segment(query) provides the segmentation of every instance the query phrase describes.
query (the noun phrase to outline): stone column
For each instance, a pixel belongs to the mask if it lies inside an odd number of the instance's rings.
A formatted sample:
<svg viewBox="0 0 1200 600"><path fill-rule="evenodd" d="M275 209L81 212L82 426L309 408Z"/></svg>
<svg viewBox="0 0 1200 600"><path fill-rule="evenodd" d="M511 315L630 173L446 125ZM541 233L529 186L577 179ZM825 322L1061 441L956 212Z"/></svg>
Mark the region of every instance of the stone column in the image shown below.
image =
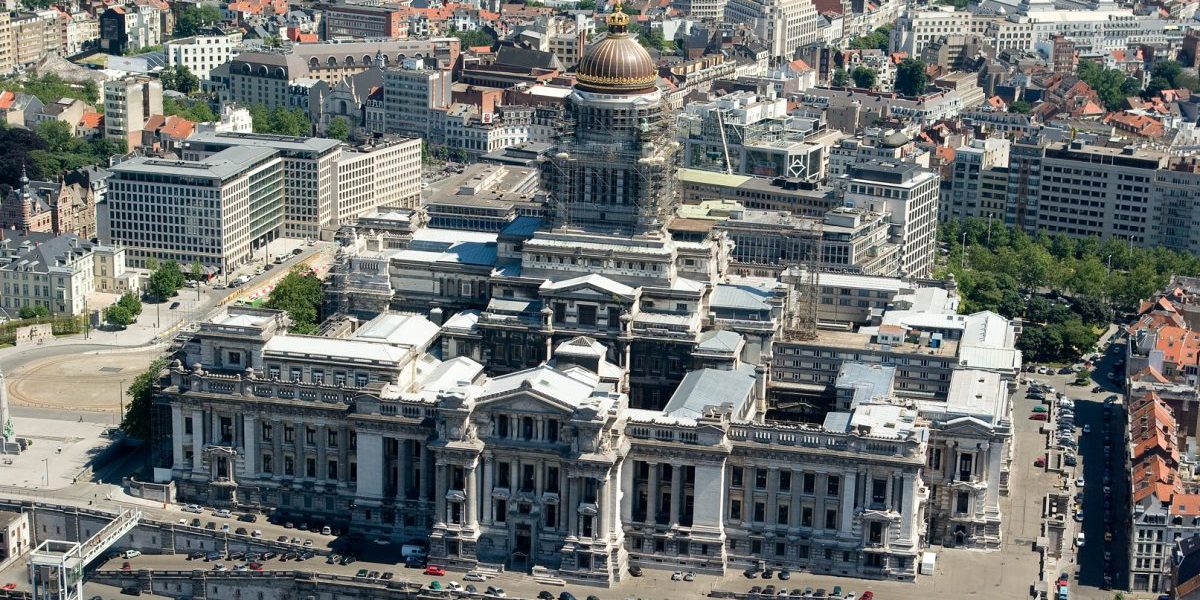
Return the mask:
<svg viewBox="0 0 1200 600"><path fill-rule="evenodd" d="M566 500L565 504L567 513L568 525L568 535L577 536L579 531L578 512L579 496L575 489L578 478L575 474L568 475L566 490Z"/></svg>
<svg viewBox="0 0 1200 600"><path fill-rule="evenodd" d="M328 469L326 453L327 449L327 436L328 426L322 423L315 426L316 433L315 446L316 474L317 479L324 480L328 478Z"/></svg>
<svg viewBox="0 0 1200 600"><path fill-rule="evenodd" d="M764 518L765 522L774 526L776 520L777 508L777 498L778 476L779 470L777 466L770 466L768 469L767 486L767 498Z"/></svg>
<svg viewBox="0 0 1200 600"><path fill-rule="evenodd" d="M902 533L902 539L906 542L915 541L915 537L913 529L914 505L914 474L904 474L902 477L902 488L901 509L902 519L901 523Z"/></svg>
<svg viewBox="0 0 1200 600"><path fill-rule="evenodd" d="M273 477L277 478L283 474L284 464L283 447L284 429L284 425L282 421L278 419L272 419L272 441L271 441L273 452Z"/></svg>
<svg viewBox="0 0 1200 600"><path fill-rule="evenodd" d="M742 469L743 476L742 480L743 488L743 504L742 517L741 521L744 523L753 523L754 494L754 484L755 467L743 464Z"/></svg>
<svg viewBox="0 0 1200 600"><path fill-rule="evenodd" d="M635 493L634 486L634 474L636 463L631 460L626 462L631 464L624 464L621 470L621 515L622 523L632 523L632 504Z"/></svg>
<svg viewBox="0 0 1200 600"><path fill-rule="evenodd" d="M193 426L193 437L192 441L193 447L193 459L191 467L194 472L198 472L202 470L204 433L206 427L203 410L198 409L194 409L192 418Z"/></svg>
<svg viewBox="0 0 1200 600"><path fill-rule="evenodd" d="M671 526L677 526L679 522L679 515L681 503L682 489L682 469L677 465L672 465L671 498L669 522Z"/></svg>
<svg viewBox="0 0 1200 600"><path fill-rule="evenodd" d="M655 523L655 518L658 508L659 465L657 462L650 462L649 473L649 478L647 492L647 512L646 521L647 525L651 525Z"/></svg>
<svg viewBox="0 0 1200 600"><path fill-rule="evenodd" d="M446 498L446 494L448 490L446 483L446 470L448 467L444 465L439 465L435 467L435 502L436 522L443 523L447 521Z"/></svg>
<svg viewBox="0 0 1200 600"><path fill-rule="evenodd" d="M412 462L411 442L407 438L403 438L398 441L400 454L399 460L400 464L397 483L400 497L407 498L408 489L412 486L412 475L415 466Z"/></svg>
<svg viewBox="0 0 1200 600"><path fill-rule="evenodd" d="M999 503L1000 475L1002 468L1003 443L991 442L989 448L989 462L987 474L987 501L986 505L988 510L999 510Z"/></svg>
<svg viewBox="0 0 1200 600"><path fill-rule="evenodd" d="M481 455L482 469L482 484L480 487L480 496L481 518L483 525L491 525L493 522L491 494L493 489L494 471L493 456L489 453L485 453Z"/></svg>
<svg viewBox="0 0 1200 600"><path fill-rule="evenodd" d="M172 467L176 469L180 469L188 467L184 462L184 446L183 439L185 430L182 409L179 405L171 405L172 421ZM0 423L0 429L4 429L5 423ZM0 393L3 393L3 388L0 387ZM0 382L1 387L4 382Z"/></svg>
<svg viewBox="0 0 1200 600"><path fill-rule="evenodd" d="M856 478L852 477L843 477L842 481L843 488L841 498L840 521L839 528L841 532L850 532L852 527L854 508L854 501L856 486Z"/></svg>
<svg viewBox="0 0 1200 600"><path fill-rule="evenodd" d="M358 474L356 495L360 498L372 500L382 499L383 491L382 462L383 440L378 433L358 432ZM304 469L302 463L299 468Z"/></svg>
<svg viewBox="0 0 1200 600"><path fill-rule="evenodd" d="M477 467L473 464L465 467L466 483L466 513L465 517L466 527L473 529L478 529L478 510L479 502L477 476Z"/></svg>
<svg viewBox="0 0 1200 600"><path fill-rule="evenodd" d="M611 488L610 481L612 477L612 473L606 473L603 478L597 480L598 485L597 496L597 527L593 529L596 540L608 541L608 527L612 520L610 514L612 507L609 497L609 491Z"/></svg>
<svg viewBox="0 0 1200 600"><path fill-rule="evenodd" d="M243 467L241 475L244 477L255 477L258 472L258 451L257 447L258 421L256 415L245 415L243 419L244 432L243 437L244 456Z"/></svg>

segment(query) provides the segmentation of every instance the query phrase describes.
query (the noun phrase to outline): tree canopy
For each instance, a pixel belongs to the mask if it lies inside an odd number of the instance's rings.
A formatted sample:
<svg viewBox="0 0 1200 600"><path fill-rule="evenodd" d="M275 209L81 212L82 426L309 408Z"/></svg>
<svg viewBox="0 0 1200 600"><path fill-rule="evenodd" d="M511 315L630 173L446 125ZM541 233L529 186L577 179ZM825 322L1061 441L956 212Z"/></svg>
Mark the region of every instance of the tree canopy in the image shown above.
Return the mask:
<svg viewBox="0 0 1200 600"><path fill-rule="evenodd" d="M176 91L185 94L191 94L200 91L200 81L199 77L192 73L188 67L182 64L178 64L171 68L164 69L160 74L160 80L164 89Z"/></svg>
<svg viewBox="0 0 1200 600"><path fill-rule="evenodd" d="M872 89L876 86L878 78L876 72L870 68L862 66L857 66L851 74L856 87L868 89Z"/></svg>
<svg viewBox="0 0 1200 600"><path fill-rule="evenodd" d="M49 309L43 305L27 305L21 307L18 312L18 317L21 319L26 319L41 318L49 316Z"/></svg>
<svg viewBox="0 0 1200 600"><path fill-rule="evenodd" d="M48 72L42 75L21 80L12 79L0 80L0 89L32 94L45 104L50 104L64 97L78 99L93 104L98 101L98 86L93 82L89 82L79 85L69 83L53 72Z"/></svg>
<svg viewBox="0 0 1200 600"><path fill-rule="evenodd" d="M271 292L266 305L270 308L286 311L293 322L292 331L303 334L316 332L323 294L321 281L312 270L305 266L297 266L279 281Z"/></svg>
<svg viewBox="0 0 1200 600"><path fill-rule="evenodd" d="M876 29L870 34L850 40L849 49L878 49L886 53L889 49L890 45L890 38L892 29L892 25L885 25Z"/></svg>
<svg viewBox="0 0 1200 600"><path fill-rule="evenodd" d="M1032 108L1031 104L1023 100L1016 100L1008 106L1008 113L1028 114L1031 112Z"/></svg>
<svg viewBox="0 0 1200 600"><path fill-rule="evenodd" d="M349 137L350 132L348 123L345 118L339 116L331 120L326 131L326 137L346 141Z"/></svg>
<svg viewBox="0 0 1200 600"><path fill-rule="evenodd" d="M253 131L257 133L270 133L282 135L297 136L311 135L312 121L308 115L300 108L287 109L281 106L271 110L262 105L255 105L249 108L251 114Z"/></svg>
<svg viewBox="0 0 1200 600"><path fill-rule="evenodd" d="M156 382L167 363L165 358L160 357L155 359L145 371L134 378L129 387L125 392L130 399L120 425L121 430L129 437L144 440L149 439L151 432L151 414Z"/></svg>
<svg viewBox="0 0 1200 600"><path fill-rule="evenodd" d="M199 100L193 101L177 101L173 98L169 97L163 97L163 106L164 114L168 116L177 115L197 123L204 122L212 122L218 120L218 117L206 101Z"/></svg>
<svg viewBox="0 0 1200 600"><path fill-rule="evenodd" d="M219 23L221 19L221 13L218 7L214 5L201 5L197 4L188 6L180 11L175 23L175 33L177 37L185 37L195 35L204 28Z"/></svg>
<svg viewBox="0 0 1200 600"><path fill-rule="evenodd" d="M496 41L494 36L482 29L475 29L470 31L458 30L452 30L449 35L460 39L461 43L464 48L468 47L485 46L491 47Z"/></svg>
<svg viewBox="0 0 1200 600"><path fill-rule="evenodd" d="M38 124L35 131L0 123L0 172L0 184L17 187L23 168L30 179L55 181L67 171L90 165L105 165L111 156L124 153L126 149L123 143L102 138L86 140L72 136L68 124L57 121L48 121Z"/></svg>
<svg viewBox="0 0 1200 600"><path fill-rule="evenodd" d="M1029 353L1031 360L1065 360L1089 349L1102 326L1111 321L1113 308L1123 311L1135 310L1140 301L1164 286L1171 275L1200 275L1200 257L1161 248L1131 247L1125 239L1073 239L1061 234L1032 236L994 221L989 228L986 220L971 219L944 225L938 233L949 249L947 264L939 274L954 273L963 299L961 310L966 313L989 309L1010 318L1020 317L1039 326L1025 326L1020 342L1022 350ZM966 261L963 267L964 233Z"/></svg>
<svg viewBox="0 0 1200 600"><path fill-rule="evenodd" d="M169 260L153 268L149 279L148 288L149 293L160 300L164 300L174 295L184 284L184 275L179 263L173 260Z"/></svg>
<svg viewBox="0 0 1200 600"><path fill-rule="evenodd" d="M1138 94L1141 89L1140 83L1135 79L1116 69L1109 69L1089 60L1081 60L1077 68L1077 75L1089 85L1105 105L1108 110L1115 110L1120 108L1125 99Z"/></svg>
<svg viewBox="0 0 1200 600"><path fill-rule="evenodd" d="M843 68L839 68L834 71L832 78L832 85L839 87L844 87L848 86L851 80L849 75Z"/></svg>
<svg viewBox="0 0 1200 600"><path fill-rule="evenodd" d="M905 57L897 67L894 88L897 92L906 96L918 96L923 94L929 83L925 61Z"/></svg>

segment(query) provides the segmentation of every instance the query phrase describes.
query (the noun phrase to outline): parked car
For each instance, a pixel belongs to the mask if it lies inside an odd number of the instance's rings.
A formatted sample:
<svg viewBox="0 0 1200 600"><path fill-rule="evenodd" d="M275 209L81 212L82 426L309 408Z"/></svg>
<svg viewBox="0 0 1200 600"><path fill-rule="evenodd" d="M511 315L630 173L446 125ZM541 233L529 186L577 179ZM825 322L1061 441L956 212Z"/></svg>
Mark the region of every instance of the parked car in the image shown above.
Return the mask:
<svg viewBox="0 0 1200 600"><path fill-rule="evenodd" d="M636 565L632 565L628 569L629 574L633 577L642 577L643 573L642 568Z"/></svg>
<svg viewBox="0 0 1200 600"><path fill-rule="evenodd" d="M435 565L430 565L425 568L424 573L426 575L439 577L441 576L445 576L446 572L443 568Z"/></svg>
<svg viewBox="0 0 1200 600"><path fill-rule="evenodd" d="M213 514L215 517L222 518L228 518L232 516L232 512L227 509L214 510Z"/></svg>
<svg viewBox="0 0 1200 600"><path fill-rule="evenodd" d="M1085 543L1085 535L1083 532L1079 532L1076 536L1075 541L1075 546L1080 548L1084 547Z"/></svg>
<svg viewBox="0 0 1200 600"><path fill-rule="evenodd" d="M1068 466L1072 466L1072 467L1077 465L1077 460L1074 454L1067 454L1063 456L1064 465Z"/></svg>
<svg viewBox="0 0 1200 600"><path fill-rule="evenodd" d="M1046 465L1046 461L1047 459L1045 455L1042 455L1035 459L1034 464L1035 467L1044 468Z"/></svg>
<svg viewBox="0 0 1200 600"><path fill-rule="evenodd" d="M127 559L131 559L136 557L141 556L142 553L138 550L134 549L128 549L123 552L122 556Z"/></svg>
<svg viewBox="0 0 1200 600"><path fill-rule="evenodd" d="M488 586L485 593L486 596L497 598L507 598L507 595L503 589L498 587L492 586Z"/></svg>
<svg viewBox="0 0 1200 600"><path fill-rule="evenodd" d="M365 569L361 569L356 573L356 577L365 577L369 574L369 570L364 568Z"/></svg>
<svg viewBox="0 0 1200 600"><path fill-rule="evenodd" d="M1047 413L1032 413L1029 418L1030 420L1047 421Z"/></svg>
<svg viewBox="0 0 1200 600"><path fill-rule="evenodd" d="M480 572L474 571L469 571L463 576L464 581L471 581L482 582L486 581L486 576Z"/></svg>
<svg viewBox="0 0 1200 600"><path fill-rule="evenodd" d="M130 571L131 569L131 563L128 561L126 561L122 563L121 568L122 571Z"/></svg>
<svg viewBox="0 0 1200 600"><path fill-rule="evenodd" d="M199 505L195 504L186 504L180 509L184 512L199 514L202 514L203 510Z"/></svg>
<svg viewBox="0 0 1200 600"><path fill-rule="evenodd" d="M253 523L257 521L257 515L255 515L250 513L246 513L239 516L238 520L242 522Z"/></svg>

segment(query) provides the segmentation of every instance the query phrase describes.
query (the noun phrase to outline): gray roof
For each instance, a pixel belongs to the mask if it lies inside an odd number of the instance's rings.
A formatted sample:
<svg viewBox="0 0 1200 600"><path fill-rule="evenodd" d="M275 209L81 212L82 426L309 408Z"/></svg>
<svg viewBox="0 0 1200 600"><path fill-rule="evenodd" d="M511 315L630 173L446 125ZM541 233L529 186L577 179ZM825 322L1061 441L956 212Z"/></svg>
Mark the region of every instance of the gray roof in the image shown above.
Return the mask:
<svg viewBox="0 0 1200 600"><path fill-rule="evenodd" d="M770 294L764 290L750 286L721 284L716 286L710 301L710 305L715 308L726 308L738 310L770 310L770 306L764 301Z"/></svg>
<svg viewBox="0 0 1200 600"><path fill-rule="evenodd" d="M239 146L225 149L200 161L172 160L140 157L115 165L111 169L114 174L133 173L155 175L171 175L185 177L211 177L222 181L235 177L244 171L253 163L274 156L277 151L271 148L262 148Z"/></svg>
<svg viewBox="0 0 1200 600"><path fill-rule="evenodd" d="M700 342L697 349L700 351L711 352L738 352L743 340L742 334L727 330L710 330L701 334Z"/></svg>
<svg viewBox="0 0 1200 600"><path fill-rule="evenodd" d="M228 146L250 146L271 148L283 151L304 151L322 153L334 149L341 144L340 140L315 137L299 137L269 134L222 132L207 131L197 133L188 138L188 144L212 144Z"/></svg>
<svg viewBox="0 0 1200 600"><path fill-rule="evenodd" d="M867 401L873 398L888 396L892 388L896 370L894 366L848 361L844 361L839 369L834 388L854 390L854 404Z"/></svg>
<svg viewBox="0 0 1200 600"><path fill-rule="evenodd" d="M744 405L752 401L756 382L753 366L745 365L736 370L703 369L690 372L686 375L665 407L663 412L670 416L696 418L702 416L704 410L710 407L727 407L735 414L742 414Z"/></svg>
<svg viewBox="0 0 1200 600"><path fill-rule="evenodd" d="M69 263L91 252L94 245L74 234L67 234L40 241L28 246L26 250L17 254L5 264L0 269L12 271L17 270L38 273L48 273L52 267L63 266L58 263Z"/></svg>

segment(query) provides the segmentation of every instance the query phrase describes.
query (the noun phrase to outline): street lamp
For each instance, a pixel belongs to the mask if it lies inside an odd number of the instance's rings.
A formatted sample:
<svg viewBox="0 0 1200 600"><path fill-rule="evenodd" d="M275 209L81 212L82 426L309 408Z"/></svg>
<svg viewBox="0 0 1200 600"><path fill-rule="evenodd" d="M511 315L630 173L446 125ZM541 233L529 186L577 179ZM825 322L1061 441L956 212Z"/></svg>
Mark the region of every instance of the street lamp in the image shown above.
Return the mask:
<svg viewBox="0 0 1200 600"><path fill-rule="evenodd" d="M966 242L967 236L967 232L964 231L962 235L963 242L962 243L962 247L960 259L960 267L965 270L965 264L967 248Z"/></svg>
<svg viewBox="0 0 1200 600"><path fill-rule="evenodd" d="M1112 269L1111 264L1112 259L1112 255L1110 252L1107 257L1107 270L1110 274Z"/></svg>
<svg viewBox="0 0 1200 600"><path fill-rule="evenodd" d="M43 458L42 460L45 466L45 482L44 486L48 488L49 484L49 468L48 464L49 458Z"/></svg>
<svg viewBox="0 0 1200 600"><path fill-rule="evenodd" d="M991 243L991 238L992 218L994 213L990 212L988 214L987 243L987 245L990 249Z"/></svg>

